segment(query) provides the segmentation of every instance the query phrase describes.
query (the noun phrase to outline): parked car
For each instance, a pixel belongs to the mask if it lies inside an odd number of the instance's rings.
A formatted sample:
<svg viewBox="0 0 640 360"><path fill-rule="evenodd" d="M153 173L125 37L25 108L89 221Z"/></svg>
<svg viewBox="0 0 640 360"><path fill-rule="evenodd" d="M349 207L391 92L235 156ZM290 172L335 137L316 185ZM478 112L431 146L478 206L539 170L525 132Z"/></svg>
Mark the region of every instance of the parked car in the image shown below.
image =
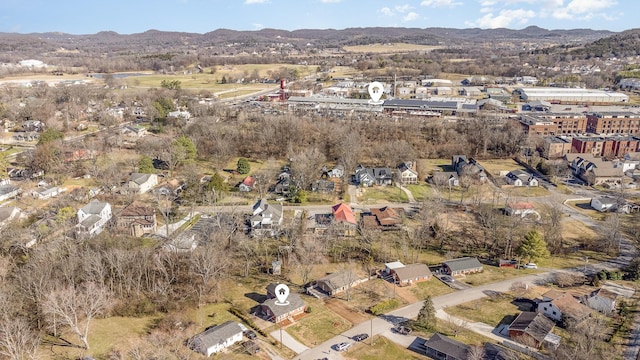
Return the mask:
<svg viewBox="0 0 640 360"><path fill-rule="evenodd" d="M402 326L399 326L395 329L397 333L404 335L408 335L411 334L412 330L411 328L404 326L400 325Z"/></svg>
<svg viewBox="0 0 640 360"><path fill-rule="evenodd" d="M337 344L334 346L336 351L344 351L348 349L351 345L351 344L346 342L342 342L342 343Z"/></svg>
<svg viewBox="0 0 640 360"><path fill-rule="evenodd" d="M447 275L443 275L441 278L442 281L451 283L455 281L452 276Z"/></svg>
<svg viewBox="0 0 640 360"><path fill-rule="evenodd" d="M528 263L523 265L523 268L528 269L538 269L537 264L533 263Z"/></svg>
<svg viewBox="0 0 640 360"><path fill-rule="evenodd" d="M368 338L369 336L368 334L364 333L362 334L360 334L353 336L353 340L358 341L362 341Z"/></svg>
<svg viewBox="0 0 640 360"><path fill-rule="evenodd" d="M257 338L257 336L255 332L251 330L247 330L243 332L244 336L245 336L249 339L253 340Z"/></svg>

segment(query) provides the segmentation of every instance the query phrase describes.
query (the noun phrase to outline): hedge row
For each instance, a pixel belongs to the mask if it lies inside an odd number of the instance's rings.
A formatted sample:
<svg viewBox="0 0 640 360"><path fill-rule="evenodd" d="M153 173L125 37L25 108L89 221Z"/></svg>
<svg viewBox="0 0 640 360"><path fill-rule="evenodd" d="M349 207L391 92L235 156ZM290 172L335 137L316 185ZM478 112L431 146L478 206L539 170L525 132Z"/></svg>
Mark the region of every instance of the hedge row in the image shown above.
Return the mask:
<svg viewBox="0 0 640 360"><path fill-rule="evenodd" d="M370 313L377 316L385 313L396 308L400 305L399 301L395 299L391 299L384 301L377 304L371 307L369 310Z"/></svg>
<svg viewBox="0 0 640 360"><path fill-rule="evenodd" d="M246 324L257 332L263 336L268 337L268 335L253 322L253 320L246 316L244 312L237 308L233 307L229 308L229 312L239 318Z"/></svg>

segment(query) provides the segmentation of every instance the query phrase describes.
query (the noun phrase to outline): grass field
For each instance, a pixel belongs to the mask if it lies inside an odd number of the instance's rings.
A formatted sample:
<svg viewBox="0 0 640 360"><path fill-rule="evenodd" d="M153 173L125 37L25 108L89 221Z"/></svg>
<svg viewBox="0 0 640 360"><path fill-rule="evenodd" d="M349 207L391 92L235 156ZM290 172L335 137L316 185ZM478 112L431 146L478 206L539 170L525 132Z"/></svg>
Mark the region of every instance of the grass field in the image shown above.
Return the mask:
<svg viewBox="0 0 640 360"><path fill-rule="evenodd" d="M511 186L503 186L502 189L507 195L509 198L518 197L537 197L546 196L550 194L548 190L543 187L539 186L532 187L526 186L517 186L519 187Z"/></svg>
<svg viewBox="0 0 640 360"><path fill-rule="evenodd" d="M405 186L412 194L416 200L417 201L421 201L427 198L432 194L432 190L431 189L428 185L424 184L411 184Z"/></svg>
<svg viewBox="0 0 640 360"><path fill-rule="evenodd" d="M430 281L426 281L420 282L410 288L410 292L411 290L418 299L424 299L428 296L434 297L447 294L453 292L454 290L437 279L433 277Z"/></svg>
<svg viewBox="0 0 640 360"><path fill-rule="evenodd" d="M350 322L343 318L326 310L317 309L299 320L294 324L285 329L293 337L305 345L312 347L316 344L323 342L347 330L352 326Z"/></svg>
<svg viewBox="0 0 640 360"><path fill-rule="evenodd" d="M522 311L518 306L512 303L514 299L513 296L506 294L501 294L490 298L489 297L476 300L453 307L448 307L445 311L449 314L464 319L475 322L479 322L494 326L502 323L509 324L515 317L515 315Z"/></svg>
<svg viewBox="0 0 640 360"><path fill-rule="evenodd" d="M431 174L436 171L453 171L451 164L451 159L419 159L416 163L416 167L419 174L419 178L424 179Z"/></svg>
<svg viewBox="0 0 640 360"><path fill-rule="evenodd" d="M512 159L493 159L491 160L483 160L478 162L485 168L485 170L489 173L494 176L498 176L501 171L510 171L520 169L523 167L517 163Z"/></svg>
<svg viewBox="0 0 640 360"><path fill-rule="evenodd" d="M392 202L408 202L408 198L405 192L399 188L394 186L388 186L384 187L362 188L363 192L361 197L359 197L359 201L365 204L382 204Z"/></svg>
<svg viewBox="0 0 640 360"><path fill-rule="evenodd" d="M432 46L412 44L402 43L395 43L391 44L374 44L366 45L348 46L344 46L343 49L348 52L357 53L377 53L381 54L386 53L411 52L414 51L430 51L438 49L443 48L442 46Z"/></svg>
<svg viewBox="0 0 640 360"><path fill-rule="evenodd" d="M375 336L373 339L373 345L370 345L369 339L363 342L357 343L348 351L348 357L361 360L375 360L398 359L416 360L425 358L417 355L409 350L404 348L381 336Z"/></svg>
<svg viewBox="0 0 640 360"><path fill-rule="evenodd" d="M509 279L538 272L537 270L506 268L501 268L493 266L483 265L483 271L480 273L467 275L467 276L459 279L460 282L463 282L473 286L477 286Z"/></svg>

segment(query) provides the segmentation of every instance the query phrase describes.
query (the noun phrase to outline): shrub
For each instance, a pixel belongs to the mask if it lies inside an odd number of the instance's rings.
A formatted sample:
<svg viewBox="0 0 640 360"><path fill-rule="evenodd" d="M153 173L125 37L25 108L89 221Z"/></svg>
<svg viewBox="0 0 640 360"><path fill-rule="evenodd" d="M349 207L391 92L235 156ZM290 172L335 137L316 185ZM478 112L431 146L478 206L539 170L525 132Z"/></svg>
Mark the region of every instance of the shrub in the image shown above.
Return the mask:
<svg viewBox="0 0 640 360"><path fill-rule="evenodd" d="M385 313L396 308L400 305L399 301L395 299L388 299L390 300L383 301L371 307L369 310L370 313L377 316Z"/></svg>
<svg viewBox="0 0 640 360"><path fill-rule="evenodd" d="M233 307L229 308L229 312L239 318L247 325L263 336L267 337L267 334L254 323L252 319L251 319L241 310L237 308Z"/></svg>

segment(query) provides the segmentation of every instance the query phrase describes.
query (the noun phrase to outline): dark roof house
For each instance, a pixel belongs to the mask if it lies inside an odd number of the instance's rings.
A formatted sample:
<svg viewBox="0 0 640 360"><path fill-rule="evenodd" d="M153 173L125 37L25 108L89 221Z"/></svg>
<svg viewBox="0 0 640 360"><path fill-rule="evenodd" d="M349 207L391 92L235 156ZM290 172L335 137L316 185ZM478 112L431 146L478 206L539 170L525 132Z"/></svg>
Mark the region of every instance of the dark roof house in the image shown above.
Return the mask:
<svg viewBox="0 0 640 360"><path fill-rule="evenodd" d="M464 257L462 258L454 259L441 262L443 265L443 269L447 274L455 276L458 275L463 275L480 272L483 270L483 266L478 260L477 258L469 257Z"/></svg>
<svg viewBox="0 0 640 360"><path fill-rule="evenodd" d="M470 347L467 345L458 341L451 339L439 333L434 333L425 343L426 351L426 355L436 360L467 360Z"/></svg>
<svg viewBox="0 0 640 360"><path fill-rule="evenodd" d="M521 312L509 326L509 337L526 345L539 347L546 343L552 344L557 343L556 335L550 333L555 325L555 323L542 314L537 312Z"/></svg>

